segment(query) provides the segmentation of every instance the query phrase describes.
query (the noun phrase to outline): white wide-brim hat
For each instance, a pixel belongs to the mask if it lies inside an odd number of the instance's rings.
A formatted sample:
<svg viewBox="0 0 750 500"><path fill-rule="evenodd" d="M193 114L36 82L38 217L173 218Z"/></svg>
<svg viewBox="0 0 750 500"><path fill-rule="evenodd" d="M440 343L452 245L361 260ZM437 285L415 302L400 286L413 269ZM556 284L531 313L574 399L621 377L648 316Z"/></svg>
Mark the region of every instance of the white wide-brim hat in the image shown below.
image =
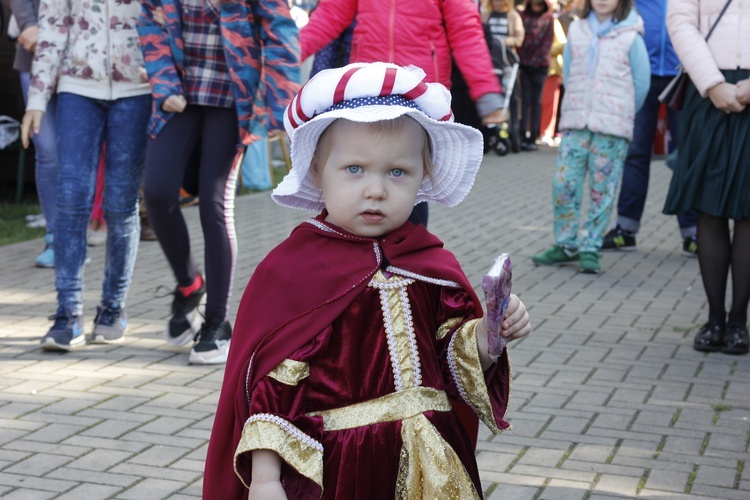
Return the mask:
<svg viewBox="0 0 750 500"><path fill-rule="evenodd" d="M355 63L344 67L319 72L305 84L287 108L284 117L285 128L291 140L292 168L272 194L273 200L280 205L299 209L320 211L324 206L321 189L316 187L310 174L310 167L320 134L338 118L363 123L369 123L395 119L406 114L416 120L428 133L431 143L433 168L430 176L425 176L414 202L434 202L447 206L456 206L469 194L483 156L483 136L477 129L454 122L450 107L451 95L442 84L424 82L425 73L415 66L403 67L388 63Z"/></svg>

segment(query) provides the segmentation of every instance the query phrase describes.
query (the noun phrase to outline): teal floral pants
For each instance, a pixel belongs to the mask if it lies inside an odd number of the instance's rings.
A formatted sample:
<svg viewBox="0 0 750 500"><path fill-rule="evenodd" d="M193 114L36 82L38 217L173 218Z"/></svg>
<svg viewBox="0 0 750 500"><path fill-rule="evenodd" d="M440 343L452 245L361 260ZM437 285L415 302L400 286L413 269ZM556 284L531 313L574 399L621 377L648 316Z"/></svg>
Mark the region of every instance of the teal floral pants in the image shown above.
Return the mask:
<svg viewBox="0 0 750 500"><path fill-rule="evenodd" d="M571 251L594 252L601 248L604 233L607 229L613 208L629 143L627 139L583 129L565 131L558 150L553 184L554 237L557 245ZM583 198L584 182L587 173L589 177L589 187L590 197L586 219L579 237L579 226L580 212Z"/></svg>

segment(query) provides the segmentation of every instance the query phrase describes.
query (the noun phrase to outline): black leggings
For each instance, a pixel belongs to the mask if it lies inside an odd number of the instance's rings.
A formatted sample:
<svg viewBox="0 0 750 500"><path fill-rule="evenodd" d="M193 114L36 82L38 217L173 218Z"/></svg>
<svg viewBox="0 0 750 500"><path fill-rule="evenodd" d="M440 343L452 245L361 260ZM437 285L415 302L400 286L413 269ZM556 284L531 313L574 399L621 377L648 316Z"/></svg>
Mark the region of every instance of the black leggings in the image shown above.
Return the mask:
<svg viewBox="0 0 750 500"><path fill-rule="evenodd" d="M520 65L522 102L521 103L521 120L520 124L521 128L520 133L522 141L527 131L530 132L530 136L529 141L534 142L539 136L542 93L547 77L549 67L535 67Z"/></svg>
<svg viewBox="0 0 750 500"><path fill-rule="evenodd" d="M150 221L179 286L189 286L200 273L192 258L188 229L179 204L179 192L196 146L200 145L200 160L197 174L200 218L204 238L207 299L205 314L207 318L226 320L236 257L236 235L234 225L234 200L238 168L231 169L238 141L238 127L235 109L190 105L181 113L175 114L155 139L149 139L146 157L144 184L144 195Z"/></svg>

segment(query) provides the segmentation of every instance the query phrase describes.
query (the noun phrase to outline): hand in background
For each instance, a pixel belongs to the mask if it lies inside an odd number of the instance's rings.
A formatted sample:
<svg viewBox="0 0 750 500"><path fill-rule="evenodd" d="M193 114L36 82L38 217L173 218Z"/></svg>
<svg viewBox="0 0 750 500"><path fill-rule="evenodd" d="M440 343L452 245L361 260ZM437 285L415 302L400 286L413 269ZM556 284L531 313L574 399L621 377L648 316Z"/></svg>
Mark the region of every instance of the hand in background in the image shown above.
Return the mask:
<svg viewBox="0 0 750 500"><path fill-rule="evenodd" d="M22 144L25 149L29 147L29 139L39 133L42 119L45 113L43 111L35 110L29 110L24 113L21 125L21 136Z"/></svg>
<svg viewBox="0 0 750 500"><path fill-rule="evenodd" d="M156 7L152 12L152 18L154 22L164 27L166 26L166 24L164 16L162 7Z"/></svg>
<svg viewBox="0 0 750 500"><path fill-rule="evenodd" d="M506 122L509 118L509 114L507 110L503 109L496 109L496 110L482 117L482 125L500 124Z"/></svg>
<svg viewBox="0 0 750 500"><path fill-rule="evenodd" d="M742 80L736 84L736 98L739 103L744 106L750 104L750 79Z"/></svg>
<svg viewBox="0 0 750 500"><path fill-rule="evenodd" d="M180 113L185 110L186 104L186 99L181 95L171 95L166 99L162 105L162 110L169 112Z"/></svg>
<svg viewBox="0 0 750 500"><path fill-rule="evenodd" d="M37 25L33 25L28 27L22 31L18 38L18 42L21 44L23 48L29 52L34 52L37 44L39 34L39 30Z"/></svg>
<svg viewBox="0 0 750 500"><path fill-rule="evenodd" d="M716 85L708 90L708 96L715 107L727 113L743 111L745 106L738 101L737 96L737 86L726 82L723 82Z"/></svg>

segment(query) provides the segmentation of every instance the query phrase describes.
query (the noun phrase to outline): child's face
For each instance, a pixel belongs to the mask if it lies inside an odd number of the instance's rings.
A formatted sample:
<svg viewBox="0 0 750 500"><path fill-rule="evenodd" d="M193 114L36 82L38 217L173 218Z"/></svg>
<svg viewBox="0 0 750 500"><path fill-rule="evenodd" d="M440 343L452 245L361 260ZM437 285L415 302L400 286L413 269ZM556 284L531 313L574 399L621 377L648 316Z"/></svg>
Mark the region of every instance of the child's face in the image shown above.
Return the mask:
<svg viewBox="0 0 750 500"><path fill-rule="evenodd" d="M409 218L424 175L423 151L425 138L420 126L403 127L396 135L373 131L372 125L339 119L332 124L330 152L323 165L312 165L311 174L316 185L321 188L328 215L326 220L351 233L366 237L378 237L398 228Z"/></svg>
<svg viewBox="0 0 750 500"><path fill-rule="evenodd" d="M508 12L509 8L507 2L509 0L492 0L491 5L492 5L492 9L496 12Z"/></svg>
<svg viewBox="0 0 750 500"><path fill-rule="evenodd" d="M618 6L619 0L591 0L591 5L592 9L597 16L600 21L607 19L613 16Z"/></svg>

